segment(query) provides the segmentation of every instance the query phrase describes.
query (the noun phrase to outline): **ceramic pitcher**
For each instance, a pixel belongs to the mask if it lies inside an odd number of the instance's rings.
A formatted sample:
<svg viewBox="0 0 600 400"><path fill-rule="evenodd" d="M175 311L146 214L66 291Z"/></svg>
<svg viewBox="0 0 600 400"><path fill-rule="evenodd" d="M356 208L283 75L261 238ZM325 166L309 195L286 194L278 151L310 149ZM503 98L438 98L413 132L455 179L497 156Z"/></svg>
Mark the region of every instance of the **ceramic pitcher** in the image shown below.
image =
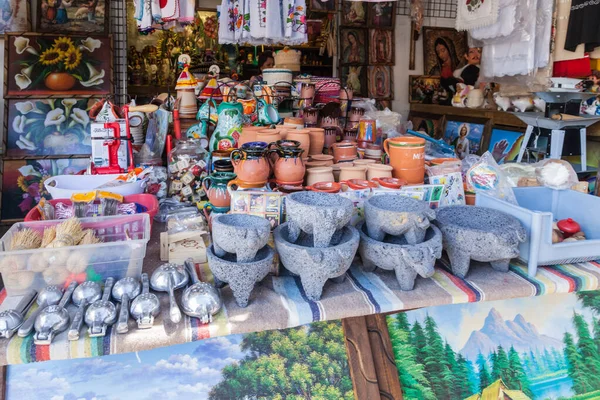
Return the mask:
<svg viewBox="0 0 600 400"><path fill-rule="evenodd" d="M220 208L229 207L231 198L227 188L228 182L236 178L236 174L227 172L214 172L205 178L202 183L210 203L213 207Z"/></svg>
<svg viewBox="0 0 600 400"><path fill-rule="evenodd" d="M276 181L278 184L301 185L303 181L306 170L302 157L304 150L298 146L300 146L299 142L286 140L277 142L277 145L269 151L270 158L273 168ZM285 144L290 143L290 145Z"/></svg>
<svg viewBox="0 0 600 400"><path fill-rule="evenodd" d="M233 183L246 187L265 185L268 180L270 172L270 166L267 158L267 151L263 144L250 147L251 143L246 143L242 149L234 149L231 153L231 159L237 179L229 182L229 186Z"/></svg>
<svg viewBox="0 0 600 400"><path fill-rule="evenodd" d="M237 147L237 143L242 131L243 121L243 106L239 103L222 102L218 107L218 120L217 125L211 137L209 147L210 151L227 149Z"/></svg>

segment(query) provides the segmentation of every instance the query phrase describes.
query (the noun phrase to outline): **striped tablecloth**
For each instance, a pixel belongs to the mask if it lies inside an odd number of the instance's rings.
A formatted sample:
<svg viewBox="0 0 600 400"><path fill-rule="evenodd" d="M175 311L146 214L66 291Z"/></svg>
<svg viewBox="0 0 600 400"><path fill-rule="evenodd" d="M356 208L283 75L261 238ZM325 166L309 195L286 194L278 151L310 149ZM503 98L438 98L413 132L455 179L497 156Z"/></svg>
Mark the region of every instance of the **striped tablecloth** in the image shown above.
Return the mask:
<svg viewBox="0 0 600 400"><path fill-rule="evenodd" d="M166 294L161 294L162 310L152 329L137 331L134 321L130 321L130 333L121 336L111 329L105 338L89 338L84 333L78 342L67 342L66 332L58 336L51 346L34 346L31 336L24 338L14 337L0 342L0 364L9 364L99 356L118 353L132 352L224 335L292 327L320 320L331 320L364 315L452 303L484 301L598 289L600 277L600 264L595 262L539 268L536 278L528 278L526 265L512 264L509 273L496 272L488 266L472 266L467 279L460 279L450 273L441 261L437 267L435 275L430 279L418 279L415 290L406 293L400 290L393 272L379 271L372 273L364 272L357 260L348 272L346 281L338 284L327 282L321 301L315 302L307 300L297 277L286 275L267 278L255 288L248 308L239 308L235 303L228 287L222 290L224 308L210 325L200 325L196 319L185 318L177 326L164 318L168 313L168 299ZM203 279L210 279L209 269L203 269ZM0 300L4 301L5 293L1 292Z"/></svg>

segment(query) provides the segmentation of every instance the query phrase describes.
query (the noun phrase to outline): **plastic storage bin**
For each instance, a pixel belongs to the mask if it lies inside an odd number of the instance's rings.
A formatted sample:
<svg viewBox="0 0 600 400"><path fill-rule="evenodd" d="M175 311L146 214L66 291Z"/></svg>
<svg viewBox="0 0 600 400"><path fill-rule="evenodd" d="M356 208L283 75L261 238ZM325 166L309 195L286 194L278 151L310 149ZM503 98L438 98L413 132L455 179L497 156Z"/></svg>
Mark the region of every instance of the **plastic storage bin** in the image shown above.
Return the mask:
<svg viewBox="0 0 600 400"><path fill-rule="evenodd" d="M528 239L520 245L520 259L528 264L528 276L535 276L539 265L552 265L582 262L600 259L600 202L600 198L571 190L555 190L543 187L514 188L514 193L519 206L514 205L482 193L478 193L476 199L476 205L493 208L515 216L523 224L528 234ZM552 244L552 230L553 222L567 218L571 218L579 222L588 240L582 241Z"/></svg>
<svg viewBox="0 0 600 400"><path fill-rule="evenodd" d="M45 182L45 187L54 199L70 198L72 194L86 192L96 189L104 184L114 180L122 174L101 174L99 175L60 175L48 178ZM120 194L124 196L136 194L140 194L144 192L145 181L141 180L132 182L113 187L105 188L104 190Z"/></svg>
<svg viewBox="0 0 600 400"><path fill-rule="evenodd" d="M14 251L7 251L14 233L28 227L42 233L45 227L57 225L63 221L58 220L23 222L15 223L0 240L0 270L8 295L19 295L30 289L38 290L49 284L64 285L73 280L80 282L85 280L100 281L112 276L117 280L128 276L140 278L148 241L150 237L150 218L147 213L133 215L89 218L80 219L83 229L93 229L98 237L102 238L103 242L99 244Z"/></svg>

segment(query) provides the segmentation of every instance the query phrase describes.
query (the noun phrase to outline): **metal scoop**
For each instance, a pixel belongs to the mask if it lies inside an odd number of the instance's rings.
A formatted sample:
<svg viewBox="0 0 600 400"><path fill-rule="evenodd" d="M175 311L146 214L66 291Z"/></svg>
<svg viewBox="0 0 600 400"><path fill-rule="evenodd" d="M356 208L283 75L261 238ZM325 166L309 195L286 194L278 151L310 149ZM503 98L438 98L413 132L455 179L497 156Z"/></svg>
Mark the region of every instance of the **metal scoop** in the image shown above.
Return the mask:
<svg viewBox="0 0 600 400"><path fill-rule="evenodd" d="M40 291L37 297L37 301L38 307L23 323L18 330L18 337L24 337L28 336L33 329L35 320L40 313L45 308L50 305L54 305L58 304L63 294L62 288L52 285L51 286L47 286Z"/></svg>
<svg viewBox="0 0 600 400"><path fill-rule="evenodd" d="M154 322L154 318L160 313L160 302L158 298L155 294L149 292L149 281L147 273L143 273L141 278L142 282L142 293L133 300L130 309L131 314L136 320L139 329L147 329L152 327Z"/></svg>
<svg viewBox="0 0 600 400"><path fill-rule="evenodd" d="M212 316L220 311L222 303L219 293L213 286L207 283L199 281L193 261L189 259L185 261L185 267L192 280L192 285L185 289L181 300L183 312L188 316L200 319L201 323L206 324L212 322Z"/></svg>
<svg viewBox="0 0 600 400"><path fill-rule="evenodd" d="M128 277L118 280L112 290L112 298L122 303L121 306L116 327L116 331L120 334L128 332L129 308L129 301L139 295L141 291L141 287L140 283L136 278Z"/></svg>
<svg viewBox="0 0 600 400"><path fill-rule="evenodd" d="M102 289L98 283L90 281L85 281L76 288L73 294L72 299L73 303L78 307L77 311L73 319L68 332L68 341L75 341L79 339L80 331L83 321L86 308L88 305L100 299L102 294Z"/></svg>
<svg viewBox="0 0 600 400"><path fill-rule="evenodd" d="M78 284L74 281L69 284L58 305L52 305L45 307L37 317L34 326L36 332L34 335L34 344L39 345L49 345L56 335L64 331L68 327L69 321L69 314L66 307L77 285Z"/></svg>
<svg viewBox="0 0 600 400"><path fill-rule="evenodd" d="M25 313L33 303L33 301L37 294L36 290L30 290L23 296L15 308L0 312L0 337L5 338L11 338L23 322Z"/></svg>
<svg viewBox="0 0 600 400"><path fill-rule="evenodd" d="M105 285L102 298L92 303L85 312L85 322L88 327L88 332L90 337L98 337L106 335L106 330L108 326L114 324L117 318L117 312L116 307L113 303L109 301L111 294L112 287L114 283L114 278L108 278L105 283Z"/></svg>
<svg viewBox="0 0 600 400"><path fill-rule="evenodd" d="M167 263L162 265L154 271L150 281L150 285L155 291L168 292L169 296L170 307L169 314L170 318L173 323L179 323L181 319L181 312L176 302L174 291L185 286L188 282L188 276L183 266L175 264Z"/></svg>

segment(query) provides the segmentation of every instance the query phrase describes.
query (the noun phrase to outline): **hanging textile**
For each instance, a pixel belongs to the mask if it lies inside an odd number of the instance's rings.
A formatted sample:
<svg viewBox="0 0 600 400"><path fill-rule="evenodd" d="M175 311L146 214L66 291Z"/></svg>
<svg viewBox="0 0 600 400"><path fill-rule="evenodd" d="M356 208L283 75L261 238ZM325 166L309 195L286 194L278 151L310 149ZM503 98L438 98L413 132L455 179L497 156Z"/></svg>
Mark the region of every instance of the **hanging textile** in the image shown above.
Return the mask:
<svg viewBox="0 0 600 400"><path fill-rule="evenodd" d="M179 5L180 9L178 22L182 23L187 24L191 23L195 21L195 0L179 0Z"/></svg>
<svg viewBox="0 0 600 400"><path fill-rule="evenodd" d="M160 5L161 9L162 19L165 22L173 21L178 19L180 11L179 0L160 0Z"/></svg>
<svg viewBox="0 0 600 400"><path fill-rule="evenodd" d="M554 58L555 62L566 61L584 58L584 45L582 44L578 45L574 51L565 50L565 44L569 22L569 18L571 6L571 0L558 0L557 5L556 36L556 41L554 51Z"/></svg>
<svg viewBox="0 0 600 400"><path fill-rule="evenodd" d="M458 0L457 5L457 14L455 26L458 31L468 30L487 26L496 22L498 18L498 0Z"/></svg>
<svg viewBox="0 0 600 400"><path fill-rule="evenodd" d="M575 51L578 45L584 43L586 52L592 52L595 48L600 46L600 14L600 1L594 0L572 0L567 32L564 49L571 51Z"/></svg>
<svg viewBox="0 0 600 400"><path fill-rule="evenodd" d="M508 36L514 31L516 22L517 2L519 0L500 0L500 9L497 21L491 25L470 30L471 37L477 40L481 40L504 37Z"/></svg>

